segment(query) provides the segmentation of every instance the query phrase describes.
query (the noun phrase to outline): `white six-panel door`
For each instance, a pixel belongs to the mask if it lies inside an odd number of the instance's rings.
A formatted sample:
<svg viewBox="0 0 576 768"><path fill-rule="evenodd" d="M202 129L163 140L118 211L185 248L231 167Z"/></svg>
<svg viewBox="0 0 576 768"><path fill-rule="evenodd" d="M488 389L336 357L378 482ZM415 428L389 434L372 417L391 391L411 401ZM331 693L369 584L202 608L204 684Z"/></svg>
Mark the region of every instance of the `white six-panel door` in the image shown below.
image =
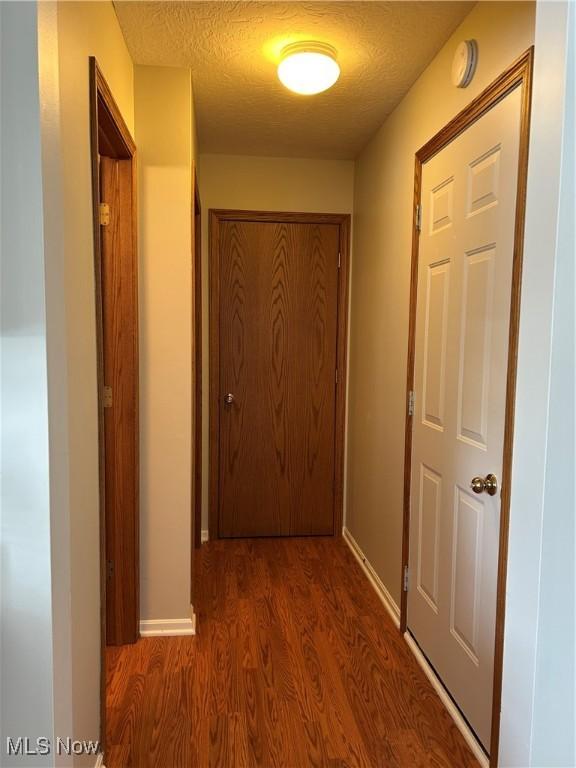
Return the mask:
<svg viewBox="0 0 576 768"><path fill-rule="evenodd" d="M422 225L419 248L415 352L415 389L410 510L410 588L408 594L408 628L487 750L490 738L495 632L497 574L509 324L520 125L520 89L516 89L422 167ZM495 474L499 483L496 495L471 490L471 480Z"/></svg>

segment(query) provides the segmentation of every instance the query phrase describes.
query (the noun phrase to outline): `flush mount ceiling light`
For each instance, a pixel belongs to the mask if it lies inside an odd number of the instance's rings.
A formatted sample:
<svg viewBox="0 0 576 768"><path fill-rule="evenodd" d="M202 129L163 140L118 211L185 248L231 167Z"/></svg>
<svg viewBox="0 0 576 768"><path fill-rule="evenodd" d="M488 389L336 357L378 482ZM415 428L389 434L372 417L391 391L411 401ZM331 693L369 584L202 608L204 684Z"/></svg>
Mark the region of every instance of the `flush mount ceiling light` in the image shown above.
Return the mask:
<svg viewBox="0 0 576 768"><path fill-rule="evenodd" d="M294 92L304 95L313 95L324 91L331 87L339 79L340 69L336 59L336 50L328 44L310 41L289 44L282 51L281 60L278 66L278 77L285 87Z"/></svg>

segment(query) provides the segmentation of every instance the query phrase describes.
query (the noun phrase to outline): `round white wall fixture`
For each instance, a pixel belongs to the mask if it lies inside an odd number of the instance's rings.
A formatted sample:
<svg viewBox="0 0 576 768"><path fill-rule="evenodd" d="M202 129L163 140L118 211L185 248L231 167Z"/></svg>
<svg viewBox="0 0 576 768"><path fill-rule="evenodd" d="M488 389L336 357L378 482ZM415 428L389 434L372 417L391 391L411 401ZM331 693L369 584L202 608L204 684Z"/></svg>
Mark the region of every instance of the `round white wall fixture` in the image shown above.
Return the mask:
<svg viewBox="0 0 576 768"><path fill-rule="evenodd" d="M475 40L467 40L460 43L457 48L454 57L452 67L452 82L456 87L465 88L471 81L474 75L477 63L478 53L477 44Z"/></svg>

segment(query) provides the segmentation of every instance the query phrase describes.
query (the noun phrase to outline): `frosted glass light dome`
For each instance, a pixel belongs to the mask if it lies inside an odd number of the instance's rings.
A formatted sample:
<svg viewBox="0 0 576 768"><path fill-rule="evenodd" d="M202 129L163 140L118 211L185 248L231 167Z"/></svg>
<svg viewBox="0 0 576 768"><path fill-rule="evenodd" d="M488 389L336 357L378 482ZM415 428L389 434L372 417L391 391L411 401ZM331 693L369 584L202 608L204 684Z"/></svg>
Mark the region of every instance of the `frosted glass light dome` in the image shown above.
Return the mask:
<svg viewBox="0 0 576 768"><path fill-rule="evenodd" d="M325 91L334 85L340 76L340 68L336 60L336 50L331 46L323 43L313 42L300 42L286 46L282 52L281 60L278 66L278 77L285 87L294 92L304 95L312 95Z"/></svg>

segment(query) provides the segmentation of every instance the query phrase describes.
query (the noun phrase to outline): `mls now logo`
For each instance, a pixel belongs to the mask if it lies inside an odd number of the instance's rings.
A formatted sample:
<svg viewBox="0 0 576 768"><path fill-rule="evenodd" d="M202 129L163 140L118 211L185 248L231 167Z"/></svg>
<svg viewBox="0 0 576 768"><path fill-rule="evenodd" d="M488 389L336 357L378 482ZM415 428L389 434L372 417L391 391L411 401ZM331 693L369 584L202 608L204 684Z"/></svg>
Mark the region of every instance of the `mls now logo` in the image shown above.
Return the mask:
<svg viewBox="0 0 576 768"><path fill-rule="evenodd" d="M35 739L19 736L21 737L7 737L6 751L9 756L13 755L24 756L45 756L53 753L53 746L50 739L46 737L39 737ZM57 737L54 752L59 755L96 755L99 751L99 741L74 740L70 737L63 738Z"/></svg>

